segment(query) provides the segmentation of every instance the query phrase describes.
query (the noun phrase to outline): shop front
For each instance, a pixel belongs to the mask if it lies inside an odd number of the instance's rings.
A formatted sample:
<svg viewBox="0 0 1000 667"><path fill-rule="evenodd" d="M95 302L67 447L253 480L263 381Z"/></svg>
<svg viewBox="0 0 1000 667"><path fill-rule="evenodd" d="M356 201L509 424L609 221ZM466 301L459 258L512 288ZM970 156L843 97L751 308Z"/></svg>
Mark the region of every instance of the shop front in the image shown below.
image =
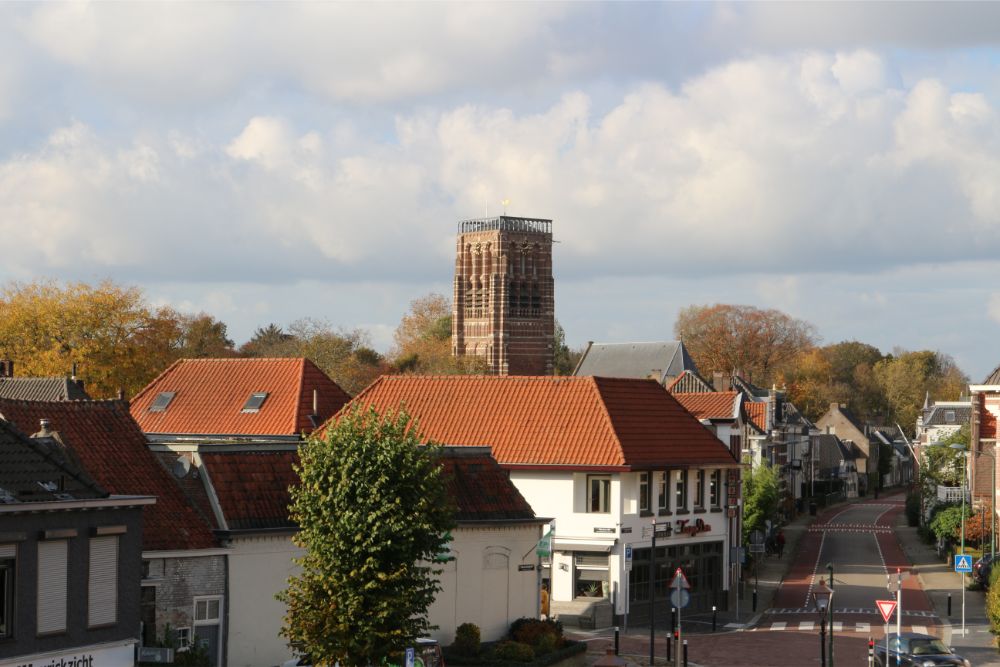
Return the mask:
<svg viewBox="0 0 1000 667"><path fill-rule="evenodd" d="M132 667L135 663L135 639L126 641L82 647L16 657L0 661L0 667Z"/></svg>
<svg viewBox="0 0 1000 667"><path fill-rule="evenodd" d="M711 611L713 605L725 610L727 603L727 596L724 587L724 542L719 540L695 543L687 542L657 546L654 560L651 547L632 548L632 563L628 578L629 618L638 621L649 617L650 595L655 595L658 615L664 609L669 610L670 584L678 567L683 571L690 585L690 603L684 610L686 614Z"/></svg>

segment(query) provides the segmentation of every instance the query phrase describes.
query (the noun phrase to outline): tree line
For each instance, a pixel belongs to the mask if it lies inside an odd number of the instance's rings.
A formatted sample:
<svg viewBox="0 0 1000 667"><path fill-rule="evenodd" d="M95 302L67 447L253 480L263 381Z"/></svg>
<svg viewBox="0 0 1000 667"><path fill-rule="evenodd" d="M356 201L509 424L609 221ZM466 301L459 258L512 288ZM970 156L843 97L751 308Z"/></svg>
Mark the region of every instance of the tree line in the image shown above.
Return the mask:
<svg viewBox="0 0 1000 667"><path fill-rule="evenodd" d="M859 341L845 341L822 346L814 325L773 309L759 309L751 306L716 304L688 306L680 312L675 324L675 335L683 341L699 370L710 379L713 372L736 373L759 386L784 388L791 402L810 419L818 419L832 403L846 404L861 420L871 423L890 425L898 423L909 432L913 431L916 419L927 394L933 400L958 400L970 381L950 356L939 351L924 350L910 351L898 348L884 354L875 346Z"/></svg>

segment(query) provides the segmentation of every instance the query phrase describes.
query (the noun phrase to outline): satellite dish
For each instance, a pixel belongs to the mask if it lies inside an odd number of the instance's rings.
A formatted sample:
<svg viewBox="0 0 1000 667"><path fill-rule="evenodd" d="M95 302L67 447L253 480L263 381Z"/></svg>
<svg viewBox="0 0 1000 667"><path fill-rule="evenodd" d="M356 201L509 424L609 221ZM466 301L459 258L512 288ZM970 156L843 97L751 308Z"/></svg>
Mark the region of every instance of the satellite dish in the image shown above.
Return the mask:
<svg viewBox="0 0 1000 667"><path fill-rule="evenodd" d="M180 479L186 476L190 470L191 464L190 460L182 455L175 462L172 469L174 476Z"/></svg>

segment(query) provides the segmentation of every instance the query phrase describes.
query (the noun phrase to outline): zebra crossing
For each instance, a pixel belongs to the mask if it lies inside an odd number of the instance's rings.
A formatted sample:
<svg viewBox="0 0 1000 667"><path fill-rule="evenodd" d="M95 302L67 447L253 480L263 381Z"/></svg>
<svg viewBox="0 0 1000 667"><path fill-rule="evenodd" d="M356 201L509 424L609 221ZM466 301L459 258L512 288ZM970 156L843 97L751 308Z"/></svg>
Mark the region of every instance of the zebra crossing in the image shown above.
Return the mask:
<svg viewBox="0 0 1000 667"><path fill-rule="evenodd" d="M799 607L795 608L772 608L765 611L764 614L771 615L809 614L813 615L817 614L816 608L807 607ZM878 611L874 609L865 607L866 608L837 608L833 610L836 615L853 614L878 615ZM910 616L935 619L937 617L934 611L912 610L903 609L903 616Z"/></svg>
<svg viewBox="0 0 1000 667"><path fill-rule="evenodd" d="M817 624L813 621L803 621L798 623L783 621L776 621L768 624L749 629L749 631L761 631L765 632L780 631L799 631L814 632ZM872 624L863 622L847 623L839 621L834 621L833 626L834 633L851 632L866 635L872 634ZM924 634L929 634L927 625L912 625L903 627L910 629L905 631ZM730 624L726 627L734 626L738 624ZM877 631L881 624L876 624Z"/></svg>

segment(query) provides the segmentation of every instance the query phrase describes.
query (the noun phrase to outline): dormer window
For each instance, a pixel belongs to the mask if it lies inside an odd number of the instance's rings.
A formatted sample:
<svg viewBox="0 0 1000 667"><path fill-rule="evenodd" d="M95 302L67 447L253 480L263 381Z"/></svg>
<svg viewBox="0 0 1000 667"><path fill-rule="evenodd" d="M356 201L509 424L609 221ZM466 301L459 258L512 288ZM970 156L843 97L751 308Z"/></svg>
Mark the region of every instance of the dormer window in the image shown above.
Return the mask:
<svg viewBox="0 0 1000 667"><path fill-rule="evenodd" d="M165 412L168 406L177 393L175 392L162 392L158 394L149 408L149 412Z"/></svg>
<svg viewBox="0 0 1000 667"><path fill-rule="evenodd" d="M956 418L956 414L954 410L945 410L945 421L948 423L955 423Z"/></svg>
<svg viewBox="0 0 1000 667"><path fill-rule="evenodd" d="M268 392L255 392L250 395L241 410L242 413L257 413L268 396Z"/></svg>

